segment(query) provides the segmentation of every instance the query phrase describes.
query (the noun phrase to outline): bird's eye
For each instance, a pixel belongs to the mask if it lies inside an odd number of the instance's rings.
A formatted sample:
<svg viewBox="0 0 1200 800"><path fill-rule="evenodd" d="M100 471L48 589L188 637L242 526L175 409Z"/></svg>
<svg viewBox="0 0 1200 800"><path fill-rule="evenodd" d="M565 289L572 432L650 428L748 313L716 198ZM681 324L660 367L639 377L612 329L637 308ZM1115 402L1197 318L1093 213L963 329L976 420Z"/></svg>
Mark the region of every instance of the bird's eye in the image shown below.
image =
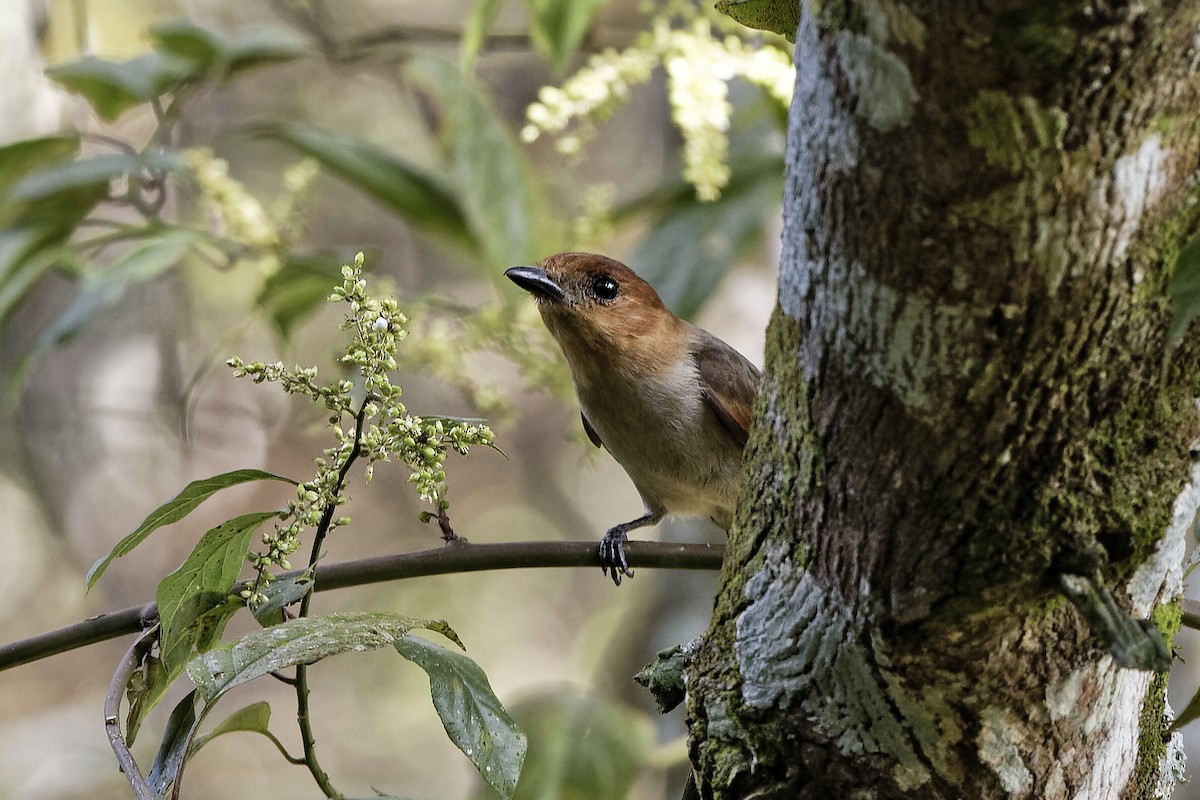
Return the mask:
<svg viewBox="0 0 1200 800"><path fill-rule="evenodd" d="M594 277L591 286L593 292L598 299L607 301L615 299L619 293L619 284L611 277L604 275Z"/></svg>

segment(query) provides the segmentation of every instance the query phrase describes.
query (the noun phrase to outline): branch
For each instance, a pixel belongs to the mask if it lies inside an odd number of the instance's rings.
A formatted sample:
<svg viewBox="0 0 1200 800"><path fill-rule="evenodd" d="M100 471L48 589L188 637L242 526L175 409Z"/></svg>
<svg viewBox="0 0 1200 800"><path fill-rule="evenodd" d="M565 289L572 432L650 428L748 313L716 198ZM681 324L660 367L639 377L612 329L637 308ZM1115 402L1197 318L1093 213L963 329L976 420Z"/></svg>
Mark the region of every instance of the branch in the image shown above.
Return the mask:
<svg viewBox="0 0 1200 800"><path fill-rule="evenodd" d="M583 567L599 569L600 563L596 543L580 541L530 541L496 544L471 544L462 542L432 549L321 566L317 568L315 589L322 591L432 575L503 569ZM156 603L146 604L106 613L78 623L26 639L0 646L0 671L92 644L140 631L157 619ZM725 549L723 545L679 544L632 541L627 544L627 556L631 567L700 570L719 569ZM284 572L281 577L298 577L303 571Z"/></svg>
<svg viewBox="0 0 1200 800"><path fill-rule="evenodd" d="M156 800L156 795L147 784L131 754L120 725L120 703L130 679L139 666L153 642L153 637L146 633L132 644L112 678L105 700L104 708L106 733L122 770L134 791L136 800Z"/></svg>

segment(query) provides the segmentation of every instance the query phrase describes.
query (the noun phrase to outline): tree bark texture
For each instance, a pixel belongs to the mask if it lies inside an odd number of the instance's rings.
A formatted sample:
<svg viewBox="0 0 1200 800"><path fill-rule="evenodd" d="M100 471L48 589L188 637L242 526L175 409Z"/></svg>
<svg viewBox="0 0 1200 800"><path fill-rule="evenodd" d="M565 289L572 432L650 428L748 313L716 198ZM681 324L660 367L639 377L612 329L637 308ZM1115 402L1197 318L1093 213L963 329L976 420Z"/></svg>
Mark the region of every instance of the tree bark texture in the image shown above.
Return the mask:
<svg viewBox="0 0 1200 800"><path fill-rule="evenodd" d="M1169 267L1199 219L1197 162L1200 144L1200 2L814 2L804 2L796 43L797 85L791 110L780 294L768 335L767 367L746 462L746 480L711 627L690 675L689 723L700 794L707 798L1153 798L1166 793L1174 756L1164 731L1164 677L1119 666L1058 588L1060 576L1098 569L1121 607L1174 633L1184 541L1198 502L1189 447L1197 435L1197 335L1170 346Z"/></svg>

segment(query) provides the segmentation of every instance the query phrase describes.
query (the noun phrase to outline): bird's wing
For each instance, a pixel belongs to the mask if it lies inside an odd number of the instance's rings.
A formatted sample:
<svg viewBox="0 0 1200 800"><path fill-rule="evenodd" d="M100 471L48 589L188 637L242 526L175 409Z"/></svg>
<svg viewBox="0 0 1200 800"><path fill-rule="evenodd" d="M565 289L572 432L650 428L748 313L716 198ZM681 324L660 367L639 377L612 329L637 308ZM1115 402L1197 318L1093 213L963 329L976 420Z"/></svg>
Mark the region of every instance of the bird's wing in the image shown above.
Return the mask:
<svg viewBox="0 0 1200 800"><path fill-rule="evenodd" d="M702 397L737 444L744 446L748 438L753 402L761 376L759 370L743 356L723 341L696 327L693 343L693 355L697 365Z"/></svg>
<svg viewBox="0 0 1200 800"><path fill-rule="evenodd" d="M586 433L591 442L598 448L602 447L602 441L597 433L587 418L585 413L581 410L581 419Z"/></svg>

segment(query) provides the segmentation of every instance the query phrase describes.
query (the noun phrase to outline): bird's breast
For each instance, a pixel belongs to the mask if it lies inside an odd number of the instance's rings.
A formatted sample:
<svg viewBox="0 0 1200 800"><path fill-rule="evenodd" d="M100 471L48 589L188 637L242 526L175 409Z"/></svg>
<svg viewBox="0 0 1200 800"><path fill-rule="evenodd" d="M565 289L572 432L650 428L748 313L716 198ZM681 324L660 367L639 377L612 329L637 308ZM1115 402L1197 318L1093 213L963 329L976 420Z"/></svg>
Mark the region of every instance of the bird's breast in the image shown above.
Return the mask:
<svg viewBox="0 0 1200 800"><path fill-rule="evenodd" d="M610 374L602 381L580 381L576 375L576 386L582 410L606 448L627 472L649 507L658 505L669 512L710 516L722 510L731 510L735 502L741 452L703 400L695 363L690 358L656 375L621 376Z"/></svg>

